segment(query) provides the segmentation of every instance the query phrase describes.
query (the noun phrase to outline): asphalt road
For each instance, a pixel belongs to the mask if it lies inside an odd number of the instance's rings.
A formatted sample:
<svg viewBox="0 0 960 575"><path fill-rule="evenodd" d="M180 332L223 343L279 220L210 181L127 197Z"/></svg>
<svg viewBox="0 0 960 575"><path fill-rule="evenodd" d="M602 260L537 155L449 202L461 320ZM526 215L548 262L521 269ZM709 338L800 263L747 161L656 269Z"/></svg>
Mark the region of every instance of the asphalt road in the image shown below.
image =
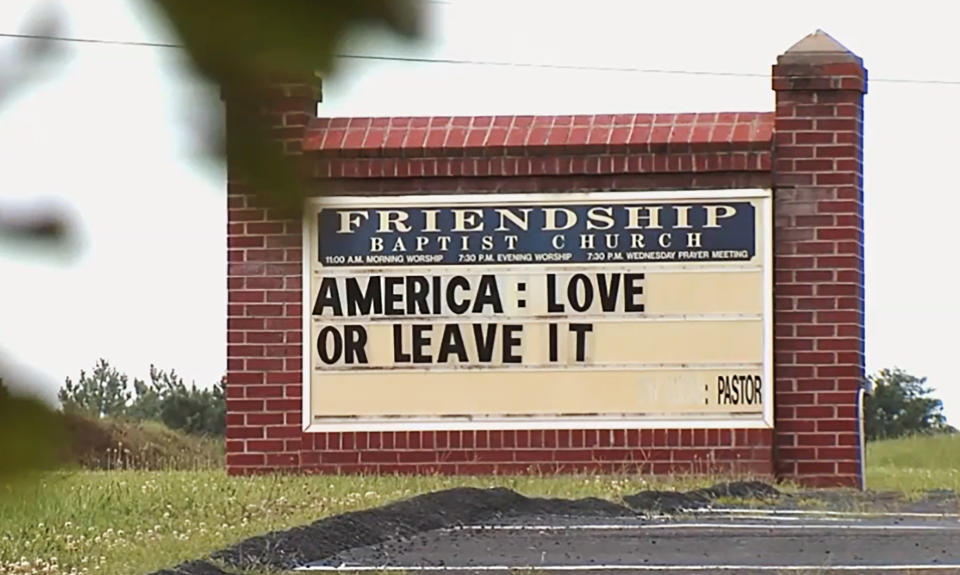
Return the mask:
<svg viewBox="0 0 960 575"><path fill-rule="evenodd" d="M743 509L658 518L604 518L600 519L553 517L526 518L519 522L469 526L426 532L412 538L347 550L322 562L305 565L301 570L322 571L372 571L392 568L407 571L453 571L459 573L484 573L528 569L541 573L610 573L649 572L694 573L723 572L752 573L907 573L960 573L960 514L915 513L882 513L866 514Z"/></svg>

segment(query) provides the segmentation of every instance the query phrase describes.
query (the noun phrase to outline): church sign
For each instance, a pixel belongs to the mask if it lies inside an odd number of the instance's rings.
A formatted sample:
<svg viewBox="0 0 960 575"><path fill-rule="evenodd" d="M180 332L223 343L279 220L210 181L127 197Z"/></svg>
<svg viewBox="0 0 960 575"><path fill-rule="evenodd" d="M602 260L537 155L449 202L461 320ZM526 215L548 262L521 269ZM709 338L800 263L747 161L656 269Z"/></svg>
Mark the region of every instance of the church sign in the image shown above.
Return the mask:
<svg viewBox="0 0 960 575"><path fill-rule="evenodd" d="M768 189L705 191L348 197L311 199L304 221L304 425L314 431L431 429L594 428L772 426L772 336L771 201Z"/></svg>

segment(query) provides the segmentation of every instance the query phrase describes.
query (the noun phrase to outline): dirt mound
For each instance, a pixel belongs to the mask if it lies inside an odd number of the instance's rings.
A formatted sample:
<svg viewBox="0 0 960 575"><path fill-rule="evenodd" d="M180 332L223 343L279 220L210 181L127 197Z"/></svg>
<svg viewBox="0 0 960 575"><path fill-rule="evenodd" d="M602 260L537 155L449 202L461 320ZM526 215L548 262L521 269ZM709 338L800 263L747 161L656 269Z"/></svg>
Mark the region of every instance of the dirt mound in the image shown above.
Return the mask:
<svg viewBox="0 0 960 575"><path fill-rule="evenodd" d="M624 502L636 511L670 513L688 510L694 510L708 506L713 500L723 497L754 498L766 498L777 497L781 494L777 489L765 483L756 481L740 482L719 483L711 487L684 492L650 490L623 497Z"/></svg>
<svg viewBox="0 0 960 575"><path fill-rule="evenodd" d="M410 538L426 531L494 521L505 517L536 516L620 517L637 515L639 511L695 508L708 505L713 498L724 496L774 495L779 492L765 483L719 483L709 488L688 492L644 492L623 498L631 508L601 499L589 498L577 500L529 498L506 488L457 488L420 495L378 508L348 513L320 520L309 525L254 537L212 554L207 560L192 561L153 575L230 575L217 564L233 569L285 570L309 562L321 560L352 548L379 544L395 538Z"/></svg>
<svg viewBox="0 0 960 575"><path fill-rule="evenodd" d="M144 470L209 468L223 465L222 440L192 436L172 430L157 422L140 422L116 420L100 420L84 415L68 412L61 415L68 438L60 459L67 465L76 465L89 469L140 469Z"/></svg>

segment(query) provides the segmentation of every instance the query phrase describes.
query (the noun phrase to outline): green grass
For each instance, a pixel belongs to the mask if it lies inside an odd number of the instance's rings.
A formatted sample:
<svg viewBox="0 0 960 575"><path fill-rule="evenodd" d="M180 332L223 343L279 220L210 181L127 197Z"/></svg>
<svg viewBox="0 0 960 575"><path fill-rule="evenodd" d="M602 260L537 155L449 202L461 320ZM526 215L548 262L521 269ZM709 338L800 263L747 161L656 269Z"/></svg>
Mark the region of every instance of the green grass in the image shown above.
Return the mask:
<svg viewBox="0 0 960 575"><path fill-rule="evenodd" d="M253 535L303 524L333 514L375 506L423 492L458 486L505 486L531 496L578 497L594 496L615 499L624 494L652 488L688 489L711 484L716 477L664 478L582 476L553 477L341 476L272 476L245 478L228 477L221 471L89 471L47 474L15 487L0 488L0 574L69 573L84 569L106 575L130 575L145 573L205 554ZM30 563L21 565L22 558Z"/></svg>
<svg viewBox="0 0 960 575"><path fill-rule="evenodd" d="M867 443L867 488L873 490L894 490L913 496L931 489L951 489L960 493L960 433L951 435L921 436Z"/></svg>
<svg viewBox="0 0 960 575"><path fill-rule="evenodd" d="M143 574L201 556L251 536L307 523L334 514L376 506L424 492L457 486L505 486L530 496L579 498L593 496L617 500L624 494L655 488L684 490L711 484L720 477L578 476L549 477L539 476L467 477L427 476L271 476L244 478L229 477L220 470L174 471L127 470L45 473L13 486L0 486L0 575L95 573L106 575L132 575ZM910 494L936 488L960 489L960 435L876 442L868 445L868 487L877 490L893 489Z"/></svg>

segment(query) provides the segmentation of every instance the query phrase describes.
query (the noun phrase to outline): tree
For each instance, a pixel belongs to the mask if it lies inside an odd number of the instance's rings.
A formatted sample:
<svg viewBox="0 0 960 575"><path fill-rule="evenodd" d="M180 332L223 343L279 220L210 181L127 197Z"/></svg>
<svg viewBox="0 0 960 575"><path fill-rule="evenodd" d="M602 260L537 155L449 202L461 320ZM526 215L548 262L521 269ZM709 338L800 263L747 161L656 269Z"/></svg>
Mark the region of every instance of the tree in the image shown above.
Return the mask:
<svg viewBox="0 0 960 575"><path fill-rule="evenodd" d="M64 387L60 389L58 396L65 410L79 411L98 418L107 417L120 417L126 413L128 403L131 398L131 393L128 388L128 377L109 365L105 359L101 358L94 368L92 374L88 377L85 371L81 370L79 380L76 384L67 376Z"/></svg>
<svg viewBox="0 0 960 575"><path fill-rule="evenodd" d="M869 377L874 386L873 393L865 398L864 411L866 436L868 440L895 438L913 434L950 432L957 431L946 423L946 419L942 412L942 401L928 396L935 390L926 386L926 378L912 375L899 368L880 370L877 374Z"/></svg>
<svg viewBox="0 0 960 575"><path fill-rule="evenodd" d="M123 418L138 421L152 420L161 422L169 428L194 434L223 435L225 428L226 407L225 402L225 382L223 378L211 389L200 389L194 384L187 386L175 370L164 371L151 364L149 383L134 378L131 389L128 376L111 367L106 360L100 359L90 375L82 370L77 384L68 377L58 394L65 410L80 412L96 417Z"/></svg>
<svg viewBox="0 0 960 575"><path fill-rule="evenodd" d="M134 379L134 398L131 404L127 410L127 416L136 420L160 420L159 414L161 410L162 396L164 389L160 386L155 378L155 368L151 364L150 371L150 384L138 379Z"/></svg>
<svg viewBox="0 0 960 575"><path fill-rule="evenodd" d="M419 33L420 12L417 0L218 0L142 0L172 27L195 70L217 85L238 93L255 94L276 77L296 82L319 75L324 78L334 72L337 48L349 32L378 25L411 38ZM295 200L302 191L291 186L297 165L268 142L266 123L253 104L248 110L234 110L247 121L234 123L225 134L212 127L204 136L211 141L219 141L221 160L229 148L237 169L260 191L262 200L286 208L303 206ZM8 446L22 447L28 452L53 454L61 444L45 431L56 425L56 414L37 400L0 398L0 412L15 412L29 402L31 418L0 417L0 450ZM54 240L64 246L69 227L62 213L42 208L34 211L19 209L13 216L0 204L0 239L30 242ZM0 101L31 78L41 57L48 57L56 44L41 38L55 36L59 29L56 13L44 13L27 32L41 39L30 42L20 65L0 72ZM82 380L67 391L68 399L78 399L77 405L89 408L94 396L85 393ZM99 416L118 408L120 396L107 397L95 408ZM10 472L31 468L31 460L23 459L24 463L9 463ZM32 433L23 427L28 423Z"/></svg>
<svg viewBox="0 0 960 575"><path fill-rule="evenodd" d="M225 389L223 379L211 389L200 389L194 383L187 387L181 377L173 370L167 372L150 365L150 384L138 381L134 382L135 397L127 412L127 416L134 419L160 421L170 428L194 434L223 435L225 428Z"/></svg>

